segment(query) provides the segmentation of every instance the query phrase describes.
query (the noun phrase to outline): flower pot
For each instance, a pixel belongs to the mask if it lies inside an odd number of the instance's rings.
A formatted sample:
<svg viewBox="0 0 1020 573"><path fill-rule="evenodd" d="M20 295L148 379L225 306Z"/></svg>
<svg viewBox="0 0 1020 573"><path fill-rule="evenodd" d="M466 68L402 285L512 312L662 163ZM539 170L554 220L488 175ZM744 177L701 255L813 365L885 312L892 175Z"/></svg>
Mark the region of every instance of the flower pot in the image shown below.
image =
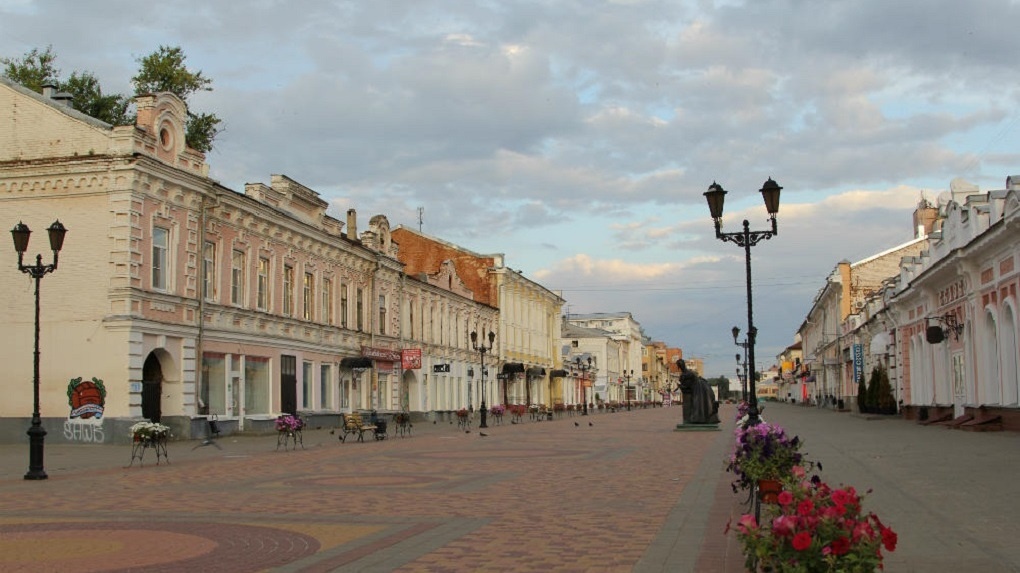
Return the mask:
<svg viewBox="0 0 1020 573"><path fill-rule="evenodd" d="M758 480L758 493L760 501L764 503L777 503L779 494L782 490L782 485L780 481L767 479Z"/></svg>

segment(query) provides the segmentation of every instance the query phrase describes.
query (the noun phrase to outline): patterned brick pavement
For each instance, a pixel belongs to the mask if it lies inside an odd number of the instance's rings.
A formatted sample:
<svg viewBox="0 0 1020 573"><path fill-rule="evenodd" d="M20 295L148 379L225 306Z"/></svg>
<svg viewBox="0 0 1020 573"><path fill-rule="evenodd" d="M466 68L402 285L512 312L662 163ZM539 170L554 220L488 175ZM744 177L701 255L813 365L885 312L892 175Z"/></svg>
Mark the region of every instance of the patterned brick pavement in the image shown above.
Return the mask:
<svg viewBox="0 0 1020 573"><path fill-rule="evenodd" d="M715 487L726 482L719 451L731 432L675 433L680 408L657 408L497 426L466 433L449 424L416 424L414 437L342 444L325 429L306 431L303 450L275 450L276 436L221 438L222 450L170 442L170 464L125 467L130 460L130 448L119 446L47 446L46 468L51 478L41 482L24 481L28 446L0 446L0 570L5 571L387 571L420 572L465 571L613 572L634 570L639 562L652 563L661 571L731 571L712 560L727 543L722 516L733 508L733 493ZM710 512L686 516L682 524L671 520L688 485L698 473L711 484ZM655 541L684 538L685 529L698 534L687 541L695 550L664 558Z"/></svg>

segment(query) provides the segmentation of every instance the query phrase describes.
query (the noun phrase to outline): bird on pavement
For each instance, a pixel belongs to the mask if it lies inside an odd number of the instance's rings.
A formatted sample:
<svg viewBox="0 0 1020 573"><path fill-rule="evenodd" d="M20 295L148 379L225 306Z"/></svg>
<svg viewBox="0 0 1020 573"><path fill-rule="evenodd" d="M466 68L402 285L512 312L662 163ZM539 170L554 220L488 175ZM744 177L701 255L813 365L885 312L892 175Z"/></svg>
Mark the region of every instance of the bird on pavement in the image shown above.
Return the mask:
<svg viewBox="0 0 1020 573"><path fill-rule="evenodd" d="M593 426L593 423L591 422L588 423L589 426Z"/></svg>
<svg viewBox="0 0 1020 573"><path fill-rule="evenodd" d="M575 427L579 427L580 425L579 423L575 421L574 423Z"/></svg>
<svg viewBox="0 0 1020 573"><path fill-rule="evenodd" d="M489 435L483 432L481 432L478 434L482 437L486 437Z"/></svg>

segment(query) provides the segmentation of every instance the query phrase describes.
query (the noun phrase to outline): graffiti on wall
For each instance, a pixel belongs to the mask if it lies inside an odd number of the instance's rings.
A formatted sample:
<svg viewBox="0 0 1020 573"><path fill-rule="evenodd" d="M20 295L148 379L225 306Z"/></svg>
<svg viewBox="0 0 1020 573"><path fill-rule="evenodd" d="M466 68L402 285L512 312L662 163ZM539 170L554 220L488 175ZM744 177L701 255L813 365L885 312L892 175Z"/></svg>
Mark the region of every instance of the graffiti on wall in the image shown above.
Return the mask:
<svg viewBox="0 0 1020 573"><path fill-rule="evenodd" d="M106 440L102 421L105 405L106 391L103 381L94 377L89 382L80 377L70 380L67 389L68 403L70 408L69 417L64 423L63 432L65 439L69 441L92 443L102 443Z"/></svg>

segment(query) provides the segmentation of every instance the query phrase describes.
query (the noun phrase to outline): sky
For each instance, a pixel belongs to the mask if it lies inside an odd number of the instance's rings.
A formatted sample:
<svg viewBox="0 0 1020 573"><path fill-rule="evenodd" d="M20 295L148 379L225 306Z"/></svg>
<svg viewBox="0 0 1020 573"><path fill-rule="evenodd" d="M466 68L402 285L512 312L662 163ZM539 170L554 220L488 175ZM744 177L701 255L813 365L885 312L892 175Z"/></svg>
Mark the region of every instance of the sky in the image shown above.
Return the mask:
<svg viewBox="0 0 1020 573"><path fill-rule="evenodd" d="M265 182L281 173L319 192L337 218L353 207L364 221L376 214L479 253L503 253L508 266L564 297L566 313L630 312L648 336L704 361L706 377L734 374L733 325L748 330L744 249L717 239L703 194L714 181L727 190L723 232L770 228L759 190L769 176L783 186L776 236L751 248L754 324L758 329L757 362L766 368L790 344L827 277L841 260L858 261L913 239L912 211L922 197L934 200L960 177L986 190L1003 189L1006 176L1020 172L1020 83L1016 82L1020 45L1015 39L1020 3L1008 0L756 0L742 1L590 0L425 0L217 2L190 0L144 3L122 0L0 0L0 57L14 58L51 45L63 80L73 71L92 71L107 93L130 94L139 59L164 45L182 47L189 67L213 79L212 90L191 97L193 111L217 114L225 126L207 157L212 178L241 193L246 182Z"/></svg>

